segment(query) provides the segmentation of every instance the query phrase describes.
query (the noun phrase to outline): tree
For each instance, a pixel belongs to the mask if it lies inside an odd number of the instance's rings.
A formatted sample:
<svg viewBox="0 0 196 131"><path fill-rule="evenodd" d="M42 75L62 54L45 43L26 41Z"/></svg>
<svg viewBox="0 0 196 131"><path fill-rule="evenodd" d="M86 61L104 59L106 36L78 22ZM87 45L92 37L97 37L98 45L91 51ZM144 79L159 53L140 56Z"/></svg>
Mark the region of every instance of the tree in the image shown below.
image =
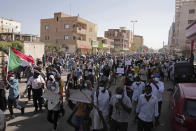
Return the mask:
<svg viewBox="0 0 196 131"><path fill-rule="evenodd" d="M11 47L18 50L23 53L24 53L24 44L22 42L18 41L14 41L12 42L11 43Z"/></svg>
<svg viewBox="0 0 196 131"><path fill-rule="evenodd" d="M7 42L3 43L0 43L0 51L2 51L6 53L7 55L9 52L9 48L14 48L18 50L23 53L24 53L24 44L22 42L18 41L12 41L14 42L5 43Z"/></svg>

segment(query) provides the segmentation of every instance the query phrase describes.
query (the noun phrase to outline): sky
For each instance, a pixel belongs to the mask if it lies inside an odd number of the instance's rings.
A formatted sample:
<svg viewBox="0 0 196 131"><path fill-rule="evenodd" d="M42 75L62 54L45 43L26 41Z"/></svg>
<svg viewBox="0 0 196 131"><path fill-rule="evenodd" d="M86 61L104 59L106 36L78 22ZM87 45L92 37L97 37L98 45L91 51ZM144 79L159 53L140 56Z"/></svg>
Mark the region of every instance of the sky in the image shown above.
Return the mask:
<svg viewBox="0 0 196 131"><path fill-rule="evenodd" d="M150 48L157 49L162 48L164 41L166 45L168 41L168 35L169 29L174 19L175 13L175 0L1 0L0 5L0 17L4 17L10 19L16 20L21 22L22 26L22 33L26 33L40 35L40 19L49 18L53 17L54 12L63 12L75 16L79 14L79 16L88 20L98 25L98 36L104 36L104 31L105 31L111 28L127 27L127 29L133 30L133 24L129 21L135 20L139 21L135 25L134 35L142 35L144 38L144 44Z"/></svg>

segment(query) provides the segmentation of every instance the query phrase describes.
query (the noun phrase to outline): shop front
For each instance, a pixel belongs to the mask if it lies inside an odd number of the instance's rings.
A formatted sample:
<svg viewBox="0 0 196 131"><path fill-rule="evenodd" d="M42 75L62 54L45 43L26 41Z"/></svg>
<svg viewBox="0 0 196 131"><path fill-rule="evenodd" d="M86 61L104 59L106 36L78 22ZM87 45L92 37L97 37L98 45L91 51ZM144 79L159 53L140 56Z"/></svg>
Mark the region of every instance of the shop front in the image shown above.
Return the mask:
<svg viewBox="0 0 196 131"><path fill-rule="evenodd" d="M77 43L77 54L91 54L92 52L92 48L91 44L85 43Z"/></svg>

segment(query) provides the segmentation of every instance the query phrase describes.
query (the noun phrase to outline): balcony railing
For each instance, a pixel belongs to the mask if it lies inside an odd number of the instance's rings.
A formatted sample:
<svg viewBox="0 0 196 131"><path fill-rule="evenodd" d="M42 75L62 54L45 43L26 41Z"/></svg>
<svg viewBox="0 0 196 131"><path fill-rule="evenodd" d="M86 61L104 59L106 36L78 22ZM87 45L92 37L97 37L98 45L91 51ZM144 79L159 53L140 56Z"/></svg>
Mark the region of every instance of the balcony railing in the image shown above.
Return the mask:
<svg viewBox="0 0 196 131"><path fill-rule="evenodd" d="M79 27L76 28L76 33L82 34L86 34L86 29Z"/></svg>

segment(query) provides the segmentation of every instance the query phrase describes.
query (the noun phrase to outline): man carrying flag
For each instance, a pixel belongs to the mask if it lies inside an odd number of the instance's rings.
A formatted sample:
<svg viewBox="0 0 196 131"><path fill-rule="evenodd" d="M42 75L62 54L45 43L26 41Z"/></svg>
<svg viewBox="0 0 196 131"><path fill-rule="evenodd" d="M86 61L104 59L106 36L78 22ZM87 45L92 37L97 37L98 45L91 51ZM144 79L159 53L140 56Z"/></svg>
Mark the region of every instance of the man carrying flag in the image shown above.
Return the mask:
<svg viewBox="0 0 196 131"><path fill-rule="evenodd" d="M21 110L21 114L24 114L24 107L21 107L18 103L19 95L19 91L18 87L19 83L17 79L15 79L14 74L11 72L15 69L20 66L27 66L28 63L32 63L32 65L34 61L32 57L27 56L18 51L18 50L12 48L10 49L9 50L9 56L7 68L6 82L8 85L9 92L8 101L8 106L10 113L11 117L9 118L14 118L13 111L13 106L18 109ZM8 78L8 74L9 72L10 76Z"/></svg>

